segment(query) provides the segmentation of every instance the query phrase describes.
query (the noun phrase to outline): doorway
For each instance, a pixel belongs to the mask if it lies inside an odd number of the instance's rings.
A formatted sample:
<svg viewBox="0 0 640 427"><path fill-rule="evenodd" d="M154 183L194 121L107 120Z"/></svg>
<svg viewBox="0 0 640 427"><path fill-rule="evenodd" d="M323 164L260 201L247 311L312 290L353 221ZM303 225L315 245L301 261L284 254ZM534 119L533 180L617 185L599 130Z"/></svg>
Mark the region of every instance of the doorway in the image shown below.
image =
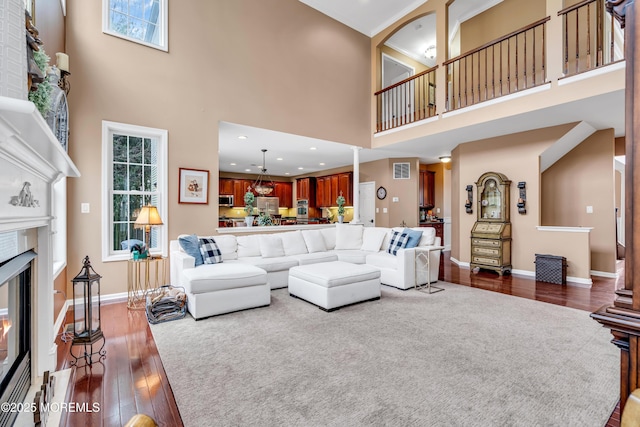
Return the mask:
<svg viewBox="0 0 640 427"><path fill-rule="evenodd" d="M359 184L359 197L360 219L365 227L375 227L375 182L364 182Z"/></svg>

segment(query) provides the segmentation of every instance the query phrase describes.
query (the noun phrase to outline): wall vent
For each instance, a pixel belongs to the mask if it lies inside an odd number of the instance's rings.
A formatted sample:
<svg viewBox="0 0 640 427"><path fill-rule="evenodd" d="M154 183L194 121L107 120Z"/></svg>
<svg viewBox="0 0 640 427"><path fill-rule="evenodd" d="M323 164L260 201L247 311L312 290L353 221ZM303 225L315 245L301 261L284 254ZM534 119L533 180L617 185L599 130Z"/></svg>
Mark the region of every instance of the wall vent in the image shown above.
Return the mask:
<svg viewBox="0 0 640 427"><path fill-rule="evenodd" d="M404 163L393 163L393 179L410 179L410 164L411 163L408 162Z"/></svg>

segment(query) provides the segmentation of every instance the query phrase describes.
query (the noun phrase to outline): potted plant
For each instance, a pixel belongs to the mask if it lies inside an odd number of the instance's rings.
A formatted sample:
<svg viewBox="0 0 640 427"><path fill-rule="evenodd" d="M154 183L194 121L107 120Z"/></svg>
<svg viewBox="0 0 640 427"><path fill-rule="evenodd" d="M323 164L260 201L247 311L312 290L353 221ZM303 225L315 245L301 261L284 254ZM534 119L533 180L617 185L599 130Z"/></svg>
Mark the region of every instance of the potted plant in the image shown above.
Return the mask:
<svg viewBox="0 0 640 427"><path fill-rule="evenodd" d="M255 198L254 194L250 191L250 187L248 187L246 192L244 196L245 207L244 209L247 214L245 218L245 222L248 227L253 225L254 218L253 213Z"/></svg>
<svg viewBox="0 0 640 427"><path fill-rule="evenodd" d="M273 221L270 215L266 213L262 212L261 212L257 218L257 222L259 226L271 226L273 225Z"/></svg>
<svg viewBox="0 0 640 427"><path fill-rule="evenodd" d="M345 199L342 194L342 190L336 200L336 201L338 208L337 212L338 216L338 221L339 223L343 223L344 218L345 208L344 210Z"/></svg>

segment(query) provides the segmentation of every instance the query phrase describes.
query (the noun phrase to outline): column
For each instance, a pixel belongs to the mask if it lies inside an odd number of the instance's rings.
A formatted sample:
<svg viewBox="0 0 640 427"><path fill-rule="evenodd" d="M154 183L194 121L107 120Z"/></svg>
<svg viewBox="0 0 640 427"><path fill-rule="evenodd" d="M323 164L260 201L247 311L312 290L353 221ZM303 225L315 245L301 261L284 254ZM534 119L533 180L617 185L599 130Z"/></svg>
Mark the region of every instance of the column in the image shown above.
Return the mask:
<svg viewBox="0 0 640 427"><path fill-rule="evenodd" d="M353 218L350 224L360 224L359 201L359 151L363 148L355 146L352 147L353 151L353 163L354 161L353 170Z"/></svg>

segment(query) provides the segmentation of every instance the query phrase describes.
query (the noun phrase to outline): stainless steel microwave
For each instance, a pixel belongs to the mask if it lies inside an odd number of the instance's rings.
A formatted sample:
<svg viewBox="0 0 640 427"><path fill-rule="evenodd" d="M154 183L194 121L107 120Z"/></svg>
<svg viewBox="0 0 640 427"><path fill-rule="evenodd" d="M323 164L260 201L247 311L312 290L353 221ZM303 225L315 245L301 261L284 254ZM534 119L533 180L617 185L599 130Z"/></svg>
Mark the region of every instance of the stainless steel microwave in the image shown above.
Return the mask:
<svg viewBox="0 0 640 427"><path fill-rule="evenodd" d="M234 196L232 195L220 195L219 198L219 206L234 206Z"/></svg>

